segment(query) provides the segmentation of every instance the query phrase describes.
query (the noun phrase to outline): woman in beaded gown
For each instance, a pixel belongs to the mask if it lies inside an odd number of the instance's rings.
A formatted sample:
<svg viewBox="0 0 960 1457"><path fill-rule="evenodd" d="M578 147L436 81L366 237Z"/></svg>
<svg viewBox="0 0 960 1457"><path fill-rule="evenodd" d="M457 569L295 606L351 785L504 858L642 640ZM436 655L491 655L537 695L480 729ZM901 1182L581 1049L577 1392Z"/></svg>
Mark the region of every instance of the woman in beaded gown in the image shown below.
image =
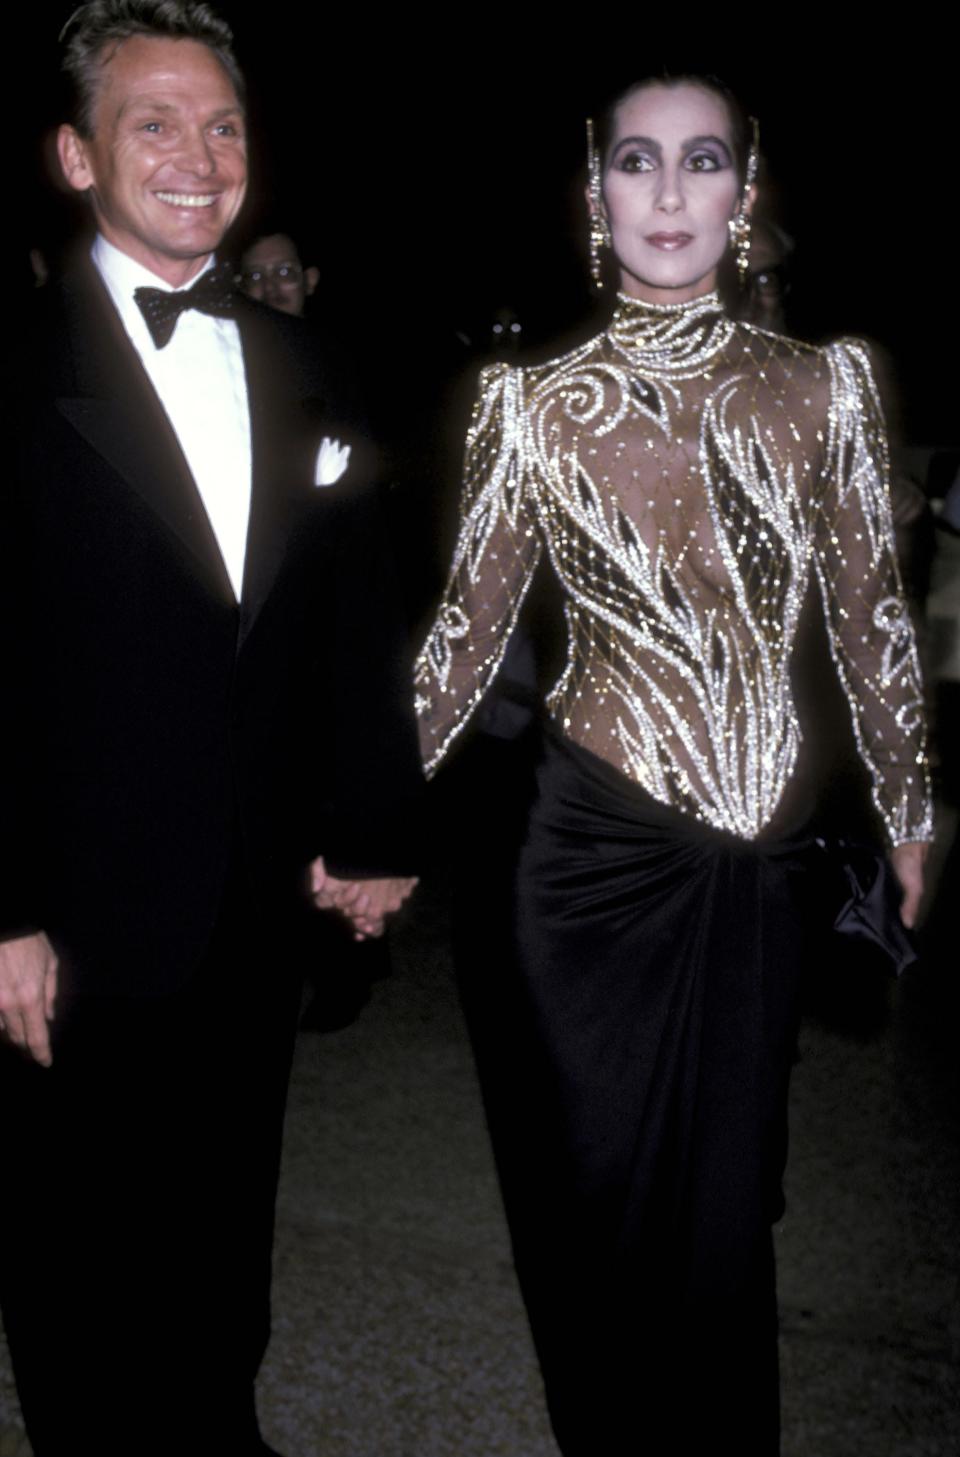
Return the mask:
<svg viewBox="0 0 960 1457"><path fill-rule="evenodd" d="M609 328L580 348L538 367L485 369L468 436L461 524L448 587L416 669L425 766L432 774L461 734L497 669L538 561L547 556L565 597L567 660L548 700L536 794L515 880L515 996L482 1072L516 1260L563 1457L699 1452L725 1439L741 1454L776 1454L779 1446L777 1335L771 1224L780 1215L787 1081L794 1042L808 840L794 786L800 733L788 669L808 582L815 577L834 658L912 924L931 824L917 655L893 555L884 434L867 355L855 341L817 349L727 318L716 294L718 268L731 241L744 253L754 192L755 143L734 99L713 80L639 82L610 111L591 151L590 207L594 244L611 246L621 289Z"/></svg>

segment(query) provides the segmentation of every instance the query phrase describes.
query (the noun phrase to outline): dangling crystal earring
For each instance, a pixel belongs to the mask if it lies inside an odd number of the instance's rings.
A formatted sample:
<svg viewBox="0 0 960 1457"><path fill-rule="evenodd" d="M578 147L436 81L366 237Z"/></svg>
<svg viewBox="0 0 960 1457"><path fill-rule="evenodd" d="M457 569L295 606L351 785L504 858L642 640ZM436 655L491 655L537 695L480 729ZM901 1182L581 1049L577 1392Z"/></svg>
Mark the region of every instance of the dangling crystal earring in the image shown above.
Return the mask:
<svg viewBox="0 0 960 1457"><path fill-rule="evenodd" d="M612 241L608 224L602 208L602 194L600 161L595 147L593 122L591 118L586 119L590 217L589 238L590 271L594 287L599 292L603 287L603 250L610 247Z"/></svg>
<svg viewBox="0 0 960 1457"><path fill-rule="evenodd" d="M728 229L740 286L745 287L749 266L749 259L751 240L751 225L749 216L741 210L728 223Z"/></svg>
<svg viewBox="0 0 960 1457"><path fill-rule="evenodd" d="M747 207L749 193L756 179L759 162L759 128L756 118L751 117L752 140L747 159L744 184L739 207L735 216L729 220L728 228L739 280L741 287L745 286L749 267L749 258L751 243L751 222Z"/></svg>

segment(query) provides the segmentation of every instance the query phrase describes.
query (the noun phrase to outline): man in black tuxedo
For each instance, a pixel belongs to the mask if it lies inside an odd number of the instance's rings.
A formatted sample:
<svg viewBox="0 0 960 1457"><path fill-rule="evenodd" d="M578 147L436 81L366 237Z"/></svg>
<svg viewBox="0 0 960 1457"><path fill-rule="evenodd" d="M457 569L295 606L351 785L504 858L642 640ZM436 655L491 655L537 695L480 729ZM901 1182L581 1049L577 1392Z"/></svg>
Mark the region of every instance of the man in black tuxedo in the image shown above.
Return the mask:
<svg viewBox="0 0 960 1457"><path fill-rule="evenodd" d="M66 181L89 195L98 232L91 252L48 300L19 408L20 470L0 483L0 657L3 675L0 859L0 1009L4 1187L0 1196L0 1297L24 1415L36 1454L262 1453L252 1386L269 1332L270 1249L284 1099L298 1004L297 945L313 900L349 915L357 937L376 935L412 888L410 836L421 780L397 621L360 444L348 440L299 323L231 295L213 255L242 202L246 179L243 92L226 25L194 0L94 0L75 15L65 60L78 105L58 139Z"/></svg>

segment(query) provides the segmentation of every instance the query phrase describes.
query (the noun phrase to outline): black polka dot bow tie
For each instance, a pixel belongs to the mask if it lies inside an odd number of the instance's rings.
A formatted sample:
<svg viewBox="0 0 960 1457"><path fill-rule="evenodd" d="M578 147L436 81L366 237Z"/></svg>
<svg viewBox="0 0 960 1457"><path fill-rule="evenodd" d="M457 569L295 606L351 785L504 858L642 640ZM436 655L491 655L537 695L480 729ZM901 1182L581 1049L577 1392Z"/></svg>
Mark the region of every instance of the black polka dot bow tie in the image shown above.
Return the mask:
<svg viewBox="0 0 960 1457"><path fill-rule="evenodd" d="M234 271L229 262L221 262L202 275L190 290L169 291L151 287L138 287L133 295L144 317L156 347L161 350L168 344L174 332L179 315L186 310L193 309L221 318L232 317L235 305Z"/></svg>

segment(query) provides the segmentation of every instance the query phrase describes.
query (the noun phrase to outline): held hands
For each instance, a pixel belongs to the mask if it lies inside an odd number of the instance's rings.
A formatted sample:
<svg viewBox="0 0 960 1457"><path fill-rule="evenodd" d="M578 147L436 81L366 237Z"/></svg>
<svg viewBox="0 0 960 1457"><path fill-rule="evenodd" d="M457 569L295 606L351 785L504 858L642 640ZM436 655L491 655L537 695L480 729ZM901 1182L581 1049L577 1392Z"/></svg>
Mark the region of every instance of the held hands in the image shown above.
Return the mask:
<svg viewBox="0 0 960 1457"><path fill-rule="evenodd" d="M321 856L310 865L311 894L318 908L336 910L352 924L355 940L360 941L384 934L386 915L398 911L418 883L416 878L387 877L367 880L343 880L328 873Z"/></svg>
<svg viewBox="0 0 960 1457"><path fill-rule="evenodd" d="M48 1025L53 1018L57 987L57 958L45 933L36 933L0 943L0 1034L44 1066L51 1066L52 1060Z"/></svg>
<svg viewBox="0 0 960 1457"><path fill-rule="evenodd" d="M923 867L929 847L927 843L915 842L908 842L893 848L890 852L890 860L903 891L903 898L900 911L902 922L909 929L913 929L915 922L923 890Z"/></svg>

